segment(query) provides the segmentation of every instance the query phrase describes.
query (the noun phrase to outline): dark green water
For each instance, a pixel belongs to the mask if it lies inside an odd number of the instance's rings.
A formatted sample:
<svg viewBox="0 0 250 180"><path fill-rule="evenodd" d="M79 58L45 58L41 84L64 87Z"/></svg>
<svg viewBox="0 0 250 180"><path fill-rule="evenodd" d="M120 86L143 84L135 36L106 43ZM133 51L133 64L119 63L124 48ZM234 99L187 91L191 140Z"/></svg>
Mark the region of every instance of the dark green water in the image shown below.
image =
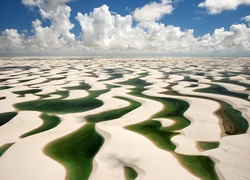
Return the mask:
<svg viewBox="0 0 250 180"><path fill-rule="evenodd" d="M43 114L40 116L43 121L43 124L39 127L20 136L22 138L23 138L39 133L46 131L55 127L61 122L60 118L54 115Z"/></svg>
<svg viewBox="0 0 250 180"><path fill-rule="evenodd" d="M103 102L94 98L98 97L101 93L102 94L108 91L109 90L103 90L99 91L91 91L88 97L73 99L72 100L54 99L43 100L43 99L18 103L14 105L17 109L22 110L38 111L46 113L60 114L75 113L82 112L94 109L103 105Z"/></svg>
<svg viewBox="0 0 250 180"><path fill-rule="evenodd" d="M220 143L218 142L211 142L203 141L199 141L197 142L199 147L204 150L209 150L214 149L219 147Z"/></svg>
<svg viewBox="0 0 250 180"><path fill-rule="evenodd" d="M9 112L5 113L1 113L0 116L0 126L1 126L8 122L17 115L17 112Z"/></svg>
<svg viewBox="0 0 250 180"><path fill-rule="evenodd" d="M126 101L130 103L130 105L122 108L110 110L111 111L107 111L92 115L90 115L86 117L86 121L90 123L96 123L98 122L111 120L116 119L120 117L137 108L142 105L138 102L124 97L116 97L114 98L120 99Z"/></svg>
<svg viewBox="0 0 250 180"><path fill-rule="evenodd" d="M10 144L6 144L0 147L0 158L4 153L5 152L15 143L8 143Z"/></svg>
<svg viewBox="0 0 250 180"><path fill-rule="evenodd" d="M124 166L124 172L126 180L135 180L137 178L138 174L134 169L128 166Z"/></svg>
<svg viewBox="0 0 250 180"><path fill-rule="evenodd" d="M87 180L89 177L92 170L92 163L93 159L103 144L104 142L104 138L96 132L95 128L95 124L87 124L68 135L56 140L51 142L50 144L46 146L45 151L46 154L54 159L63 165L64 165L67 170L67 179L76 180L82 179L83 180Z"/></svg>

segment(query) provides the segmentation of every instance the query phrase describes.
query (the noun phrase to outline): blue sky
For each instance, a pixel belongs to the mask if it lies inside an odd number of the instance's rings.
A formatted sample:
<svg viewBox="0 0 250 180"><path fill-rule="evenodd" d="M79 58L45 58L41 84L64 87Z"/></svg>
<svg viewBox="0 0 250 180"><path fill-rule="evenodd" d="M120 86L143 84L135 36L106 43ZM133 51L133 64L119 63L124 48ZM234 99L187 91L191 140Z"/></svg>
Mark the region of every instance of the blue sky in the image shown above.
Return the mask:
<svg viewBox="0 0 250 180"><path fill-rule="evenodd" d="M41 52L58 51L68 49L68 53L73 53L77 50L82 49L86 52L107 52L114 49L118 52L131 52L133 48L137 52L143 52L155 48L156 50L151 53L170 53L178 47L185 47L185 51L180 50L173 52L179 54L202 54L209 47L211 54L218 53L218 55L227 54L227 49L235 55L249 55L249 47L250 1L246 0L244 4L240 0L160 0L156 1L140 0L106 0L55 0L53 7L44 0L0 0L0 54L15 53L25 54L25 52ZM110 35L119 28L115 24L120 23L121 19L113 24L107 23L108 17L114 18L118 15L125 18L130 22L129 26L130 30L124 31L119 29L119 34L114 36ZM87 25L95 27L94 20L99 16L106 16L100 20L105 24L98 28L108 29L104 32L96 29L85 27L88 20L93 23ZM135 36L138 37L138 43L126 44L121 40L130 38ZM51 42L41 42L42 38L52 37L59 42L50 46ZM96 14L92 16L90 14L97 8ZM193 52L196 48L200 49L199 53ZM94 42L88 42L87 39L93 38ZM67 23L60 27L60 21ZM60 10L60 15L52 13ZM122 27L128 29L127 24L123 24ZM239 41L244 41L243 45L239 45ZM205 48L201 49L204 43L207 43ZM120 48L115 48L118 44L122 44ZM241 34L236 34L240 28ZM164 46L164 48L158 48L158 46ZM193 48L186 48L189 46L193 46ZM42 10L45 14L40 14ZM62 17L63 12L66 16ZM37 25L34 27L35 20ZM246 37L242 38L243 33ZM150 7L145 11L142 10ZM70 48L66 47L70 44ZM217 28L218 33L215 32Z"/></svg>

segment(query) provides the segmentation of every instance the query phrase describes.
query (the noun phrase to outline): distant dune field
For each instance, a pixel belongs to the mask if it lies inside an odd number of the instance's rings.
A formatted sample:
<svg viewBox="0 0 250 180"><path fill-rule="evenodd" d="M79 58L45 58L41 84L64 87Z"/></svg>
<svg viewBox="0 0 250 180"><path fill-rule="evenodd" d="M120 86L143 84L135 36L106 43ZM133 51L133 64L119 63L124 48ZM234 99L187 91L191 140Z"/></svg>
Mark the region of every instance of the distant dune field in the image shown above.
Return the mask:
<svg viewBox="0 0 250 180"><path fill-rule="evenodd" d="M140 179L147 180L214 179L225 179L229 180L244 179L250 179L250 133L249 129L250 115L250 58L205 58L123 57L85 57L60 58L42 57L21 57L17 58L0 58L0 180L15 180L19 179L36 180L73 180L86 179L101 180Z"/></svg>

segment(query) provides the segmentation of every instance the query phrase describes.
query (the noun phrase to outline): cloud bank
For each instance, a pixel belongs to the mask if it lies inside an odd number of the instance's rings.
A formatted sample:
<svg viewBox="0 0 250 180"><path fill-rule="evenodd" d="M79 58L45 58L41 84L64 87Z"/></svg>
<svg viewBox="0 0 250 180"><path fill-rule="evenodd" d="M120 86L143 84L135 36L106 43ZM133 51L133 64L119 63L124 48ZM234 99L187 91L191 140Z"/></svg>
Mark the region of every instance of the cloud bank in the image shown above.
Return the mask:
<svg viewBox="0 0 250 180"><path fill-rule="evenodd" d="M152 2L142 7L137 9L131 14L124 16L112 13L107 5L96 8L91 12L83 14L80 11L75 18L79 23L81 27L81 33L77 35L70 32L75 26L70 21L70 16L71 8L66 4L71 0L57 0L53 1L39 0L22 0L22 3L30 8L37 8L40 14L42 19L35 19L32 23L32 34L28 35L15 29L7 29L0 33L0 54L13 53L35 53L68 55L83 55L86 53L160 53L174 55L250 55L250 37L249 16L243 17L242 21L247 22L240 24L233 24L228 31L223 28L215 29L213 33L197 37L194 36L194 29L183 30L179 27L163 24L157 21L167 14L171 14L174 9L172 0L162 0L160 3ZM43 26L43 20L49 20L51 25ZM198 6L206 7L208 0ZM146 13L149 16L141 16ZM161 6L165 7L159 11Z"/></svg>

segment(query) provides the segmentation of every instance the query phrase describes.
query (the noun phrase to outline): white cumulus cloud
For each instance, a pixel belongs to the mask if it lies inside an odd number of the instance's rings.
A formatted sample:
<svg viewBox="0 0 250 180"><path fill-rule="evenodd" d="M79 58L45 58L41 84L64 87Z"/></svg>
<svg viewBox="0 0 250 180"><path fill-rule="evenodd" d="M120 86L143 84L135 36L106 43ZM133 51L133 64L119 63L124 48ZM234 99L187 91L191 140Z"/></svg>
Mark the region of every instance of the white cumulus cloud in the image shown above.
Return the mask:
<svg viewBox="0 0 250 180"><path fill-rule="evenodd" d="M250 15L247 16L243 17L242 16L241 20L247 22L250 27Z"/></svg>
<svg viewBox="0 0 250 180"><path fill-rule="evenodd" d="M21 46L22 48L23 46L24 38L24 34L19 34L17 30L15 29L7 29L3 31L0 36L0 51L7 51L5 50L12 51L19 50Z"/></svg>
<svg viewBox="0 0 250 180"><path fill-rule="evenodd" d="M57 39L62 41L66 41L69 43L74 43L75 39L75 35L70 32L70 31L74 26L69 20L71 8L64 3L71 1L69 0L55 0L51 1L45 0L22 0L22 3L27 6L32 7L37 7L43 19L47 19L51 21L51 26L49 27L42 27L42 23L39 23L39 26L35 26L34 32L40 34L36 35L40 37L45 35L43 44L46 46L47 45L47 40L46 36L48 35L48 38L50 38L54 35L53 39ZM41 43L42 39L39 39L39 43ZM35 22L34 21L33 25L37 23ZM46 33L42 35L41 34L41 33ZM55 42L54 45L56 44Z"/></svg>
<svg viewBox="0 0 250 180"><path fill-rule="evenodd" d="M132 27L132 19L131 15L123 16L118 14L112 15L107 5L103 5L102 7L96 8L88 14L83 14L79 12L76 18L79 22L81 26L82 30L82 41L85 46L107 48L114 48L118 49L119 48L123 49L130 48L141 48L144 40L144 34L143 30L137 27Z"/></svg>
<svg viewBox="0 0 250 180"><path fill-rule="evenodd" d="M219 29L215 29L214 33L212 35L208 34L204 35L205 36L200 37L199 46L201 48L205 48L209 51L214 52L220 52L229 55L227 54L247 53L250 49L250 28L249 28L244 24L233 24L228 31L223 28L223 27Z"/></svg>
<svg viewBox="0 0 250 180"><path fill-rule="evenodd" d="M205 0L205 2L200 3L197 7L206 8L209 14L217 14L223 12L221 11L229 10L233 10L237 9L238 6L243 5L250 5L250 0Z"/></svg>
<svg viewBox="0 0 250 180"><path fill-rule="evenodd" d="M161 3L159 3L155 2L155 1L148 4L140 8L136 8L133 14L134 17L136 21L143 22L152 21L156 21L160 19L165 15L167 14L171 14L174 9L171 0L162 0Z"/></svg>

